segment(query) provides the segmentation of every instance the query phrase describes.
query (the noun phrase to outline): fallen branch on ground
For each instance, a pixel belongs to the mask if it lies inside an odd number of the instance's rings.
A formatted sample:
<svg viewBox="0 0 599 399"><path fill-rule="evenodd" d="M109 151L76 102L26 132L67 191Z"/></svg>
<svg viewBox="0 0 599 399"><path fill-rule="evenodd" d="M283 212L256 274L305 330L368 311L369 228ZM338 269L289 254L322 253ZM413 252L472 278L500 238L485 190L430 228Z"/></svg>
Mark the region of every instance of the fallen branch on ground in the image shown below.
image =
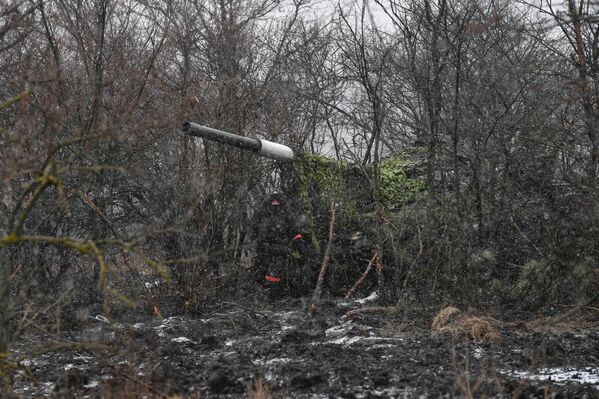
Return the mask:
<svg viewBox="0 0 599 399"><path fill-rule="evenodd" d="M386 315L397 310L397 307L366 307L364 308L360 308L351 310L346 313L346 317L350 318L366 314L381 314Z"/></svg>

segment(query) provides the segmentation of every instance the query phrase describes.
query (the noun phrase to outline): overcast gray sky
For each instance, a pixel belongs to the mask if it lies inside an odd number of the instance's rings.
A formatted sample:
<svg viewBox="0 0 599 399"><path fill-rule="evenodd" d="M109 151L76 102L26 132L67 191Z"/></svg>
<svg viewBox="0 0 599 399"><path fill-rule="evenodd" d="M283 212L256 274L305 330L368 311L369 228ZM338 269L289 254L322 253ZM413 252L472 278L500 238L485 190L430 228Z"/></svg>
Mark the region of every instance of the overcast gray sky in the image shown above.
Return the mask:
<svg viewBox="0 0 599 399"><path fill-rule="evenodd" d="M336 8L339 6L345 11L350 11L361 5L361 0L314 0L307 11L305 15L309 15L316 19L329 19L333 14ZM376 24L382 27L390 26L390 22L389 19L381 8L372 0L368 0L368 4L375 20ZM285 2L280 8L281 15L286 14L290 9L290 2Z"/></svg>

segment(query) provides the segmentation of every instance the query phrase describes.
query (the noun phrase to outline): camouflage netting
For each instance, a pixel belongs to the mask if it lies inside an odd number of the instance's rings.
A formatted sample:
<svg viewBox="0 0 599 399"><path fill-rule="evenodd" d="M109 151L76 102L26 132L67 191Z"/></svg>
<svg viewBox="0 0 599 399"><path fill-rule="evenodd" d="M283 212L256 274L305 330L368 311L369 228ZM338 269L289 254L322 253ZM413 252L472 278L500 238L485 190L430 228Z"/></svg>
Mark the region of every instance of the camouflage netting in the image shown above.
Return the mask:
<svg viewBox="0 0 599 399"><path fill-rule="evenodd" d="M343 293L362 273L373 252L376 222L375 217L376 211L373 188L373 171L371 166L363 167L313 154L302 154L294 164L283 171L284 192L291 198L295 198L295 212L302 215L311 248L303 252L310 252L307 262L311 265L303 269L306 275L312 275L321 258L323 249L326 244L330 217L330 202L337 203L336 214L335 235L333 245L333 259L330 276L334 280L330 286L339 289L339 294ZM417 194L424 190L425 185L419 172L418 152L415 150L383 161L380 166L381 184L381 202L385 211L396 211L416 198ZM310 279L306 284L314 284Z"/></svg>

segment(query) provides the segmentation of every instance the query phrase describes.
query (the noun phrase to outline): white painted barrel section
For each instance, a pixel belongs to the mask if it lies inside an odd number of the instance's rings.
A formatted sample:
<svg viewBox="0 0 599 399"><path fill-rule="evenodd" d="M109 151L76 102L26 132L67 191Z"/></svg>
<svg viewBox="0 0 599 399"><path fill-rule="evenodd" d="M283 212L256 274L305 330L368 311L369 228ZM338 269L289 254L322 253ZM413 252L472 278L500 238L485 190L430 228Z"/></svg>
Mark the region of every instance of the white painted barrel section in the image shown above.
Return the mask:
<svg viewBox="0 0 599 399"><path fill-rule="evenodd" d="M281 144L272 142L267 140L260 139L261 145L260 154L266 157L277 160L282 161L292 161L294 158L294 154L291 148Z"/></svg>

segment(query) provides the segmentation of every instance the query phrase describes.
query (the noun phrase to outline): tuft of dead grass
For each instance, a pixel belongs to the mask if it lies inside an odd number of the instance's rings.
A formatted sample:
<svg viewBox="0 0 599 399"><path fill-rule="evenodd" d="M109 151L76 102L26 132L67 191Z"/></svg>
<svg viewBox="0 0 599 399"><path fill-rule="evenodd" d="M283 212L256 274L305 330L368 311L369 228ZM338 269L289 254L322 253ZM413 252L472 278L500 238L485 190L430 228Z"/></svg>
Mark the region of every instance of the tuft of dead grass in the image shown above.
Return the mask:
<svg viewBox="0 0 599 399"><path fill-rule="evenodd" d="M246 394L249 399L268 399L271 397L270 392L266 383L262 377L254 377L252 384L248 384L246 388Z"/></svg>
<svg viewBox="0 0 599 399"><path fill-rule="evenodd" d="M476 341L490 341L494 342L500 340L500 334L498 328L492 324L499 322L490 318L464 315L457 307L447 307L440 310L434 318L432 324L432 336L441 336L446 335L467 337Z"/></svg>
<svg viewBox="0 0 599 399"><path fill-rule="evenodd" d="M462 313L459 309L455 307L447 307L440 310L434 318L432 324L433 332L442 334L447 332L450 333L454 332L455 329L453 328L452 324L454 324L454 319L458 317Z"/></svg>
<svg viewBox="0 0 599 399"><path fill-rule="evenodd" d="M476 341L481 341L485 340L492 341L498 341L500 338L500 334L497 328L496 328L486 319L481 318L477 317L466 317L462 322L463 328L465 333L467 333L470 337Z"/></svg>

